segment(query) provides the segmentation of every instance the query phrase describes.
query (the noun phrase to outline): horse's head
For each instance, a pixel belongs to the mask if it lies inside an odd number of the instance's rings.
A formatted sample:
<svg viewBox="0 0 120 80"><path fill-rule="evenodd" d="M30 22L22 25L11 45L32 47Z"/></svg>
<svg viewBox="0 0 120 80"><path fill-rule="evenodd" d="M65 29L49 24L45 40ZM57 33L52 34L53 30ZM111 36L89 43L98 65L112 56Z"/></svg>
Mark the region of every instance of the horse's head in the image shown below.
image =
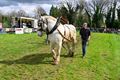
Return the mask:
<svg viewBox="0 0 120 80"><path fill-rule="evenodd" d="M38 36L42 36L43 31L46 32L48 23L46 18L45 18L41 16L38 20L38 29L37 30Z"/></svg>
<svg viewBox="0 0 120 80"><path fill-rule="evenodd" d="M42 33L43 31L46 32L47 35L53 33L55 31L59 24L60 18L57 19L51 16L41 16L38 20L38 36L42 36Z"/></svg>

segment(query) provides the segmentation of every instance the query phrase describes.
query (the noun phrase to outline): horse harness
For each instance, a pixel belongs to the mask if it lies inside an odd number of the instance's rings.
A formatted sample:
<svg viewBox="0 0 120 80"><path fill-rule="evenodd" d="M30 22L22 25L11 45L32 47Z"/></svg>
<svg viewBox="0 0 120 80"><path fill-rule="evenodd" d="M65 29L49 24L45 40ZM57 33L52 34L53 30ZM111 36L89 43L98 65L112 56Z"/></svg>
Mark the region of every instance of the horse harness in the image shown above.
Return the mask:
<svg viewBox="0 0 120 80"><path fill-rule="evenodd" d="M65 27L63 28L66 29L65 28L66 27L69 29L69 35L70 37L69 38L67 38L65 37L66 33L66 30L65 30L64 30L64 35L58 30L60 29L57 29L57 30L62 37L63 37L63 42L64 40L64 39L70 42L71 42L70 38L71 38L71 34L70 32L70 28L66 26Z"/></svg>

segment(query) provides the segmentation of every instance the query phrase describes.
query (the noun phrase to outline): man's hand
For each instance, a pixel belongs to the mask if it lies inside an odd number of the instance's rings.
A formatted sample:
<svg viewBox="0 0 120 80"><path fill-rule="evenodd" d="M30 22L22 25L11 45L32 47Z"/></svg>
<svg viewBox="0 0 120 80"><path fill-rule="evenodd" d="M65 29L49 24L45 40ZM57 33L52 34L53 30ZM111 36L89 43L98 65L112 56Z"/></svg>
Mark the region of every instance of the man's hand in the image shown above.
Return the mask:
<svg viewBox="0 0 120 80"><path fill-rule="evenodd" d="M90 36L89 35L88 42L90 40Z"/></svg>

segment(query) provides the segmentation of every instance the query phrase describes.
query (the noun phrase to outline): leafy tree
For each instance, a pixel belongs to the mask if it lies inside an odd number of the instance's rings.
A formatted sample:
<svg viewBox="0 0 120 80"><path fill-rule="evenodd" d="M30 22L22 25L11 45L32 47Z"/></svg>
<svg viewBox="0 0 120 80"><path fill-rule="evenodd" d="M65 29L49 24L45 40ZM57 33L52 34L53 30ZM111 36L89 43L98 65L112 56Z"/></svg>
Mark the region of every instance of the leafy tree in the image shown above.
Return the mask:
<svg viewBox="0 0 120 80"><path fill-rule="evenodd" d="M63 5L60 9L60 15L65 17L66 19L68 15L68 11L67 8Z"/></svg>
<svg viewBox="0 0 120 80"><path fill-rule="evenodd" d="M10 17L6 16L4 16L2 17L3 21L2 20L3 24L3 27L6 28L10 28L11 26L11 24Z"/></svg>
<svg viewBox="0 0 120 80"><path fill-rule="evenodd" d="M115 27L114 23L115 21L116 8L117 3L116 0L114 0L112 12L112 16L111 23L111 27Z"/></svg>
<svg viewBox="0 0 120 80"><path fill-rule="evenodd" d="M0 22L2 22L2 17L3 15L1 11L0 12Z"/></svg>
<svg viewBox="0 0 120 80"><path fill-rule="evenodd" d="M117 0L113 0L113 2L111 2L111 5L109 9L108 7L108 11L106 15L106 26L109 28L117 28L119 25L119 20L118 22L119 18L119 9L117 10L118 14L118 19L117 21L115 16L116 14Z"/></svg>
<svg viewBox="0 0 120 80"><path fill-rule="evenodd" d="M75 24L77 11L79 10L79 8L78 4L75 0L73 1L67 1L63 2L63 5L62 5L60 10L61 14L62 15L68 19L70 24Z"/></svg>
<svg viewBox="0 0 120 80"><path fill-rule="evenodd" d="M60 16L60 10L56 7L54 7L53 4L50 10L50 15L56 17Z"/></svg>
<svg viewBox="0 0 120 80"><path fill-rule="evenodd" d="M108 28L111 27L111 17L112 13L111 15L112 10L112 6L111 8L108 8L108 11L106 15L106 25Z"/></svg>
<svg viewBox="0 0 120 80"><path fill-rule="evenodd" d="M117 10L117 14L119 22L120 20L120 5L118 9Z"/></svg>
<svg viewBox="0 0 120 80"><path fill-rule="evenodd" d="M115 20L113 24L114 28L120 28L120 21L119 20Z"/></svg>
<svg viewBox="0 0 120 80"><path fill-rule="evenodd" d="M116 28L120 28L120 5L117 10L117 18L118 16L117 25L115 25L119 27Z"/></svg>

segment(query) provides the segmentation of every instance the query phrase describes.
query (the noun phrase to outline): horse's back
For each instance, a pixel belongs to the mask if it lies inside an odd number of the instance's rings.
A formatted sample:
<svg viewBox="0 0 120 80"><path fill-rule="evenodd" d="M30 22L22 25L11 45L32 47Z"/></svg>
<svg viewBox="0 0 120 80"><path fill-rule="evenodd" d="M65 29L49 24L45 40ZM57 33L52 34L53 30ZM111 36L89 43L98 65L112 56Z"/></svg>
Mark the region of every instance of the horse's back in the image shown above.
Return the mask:
<svg viewBox="0 0 120 80"><path fill-rule="evenodd" d="M77 32L76 31L76 30L75 26L74 26L70 24L65 24L64 27L69 30Z"/></svg>
<svg viewBox="0 0 120 80"><path fill-rule="evenodd" d="M76 30L75 26L74 26L70 24L65 24L64 26L65 32L64 33L67 38L74 41L76 44Z"/></svg>

